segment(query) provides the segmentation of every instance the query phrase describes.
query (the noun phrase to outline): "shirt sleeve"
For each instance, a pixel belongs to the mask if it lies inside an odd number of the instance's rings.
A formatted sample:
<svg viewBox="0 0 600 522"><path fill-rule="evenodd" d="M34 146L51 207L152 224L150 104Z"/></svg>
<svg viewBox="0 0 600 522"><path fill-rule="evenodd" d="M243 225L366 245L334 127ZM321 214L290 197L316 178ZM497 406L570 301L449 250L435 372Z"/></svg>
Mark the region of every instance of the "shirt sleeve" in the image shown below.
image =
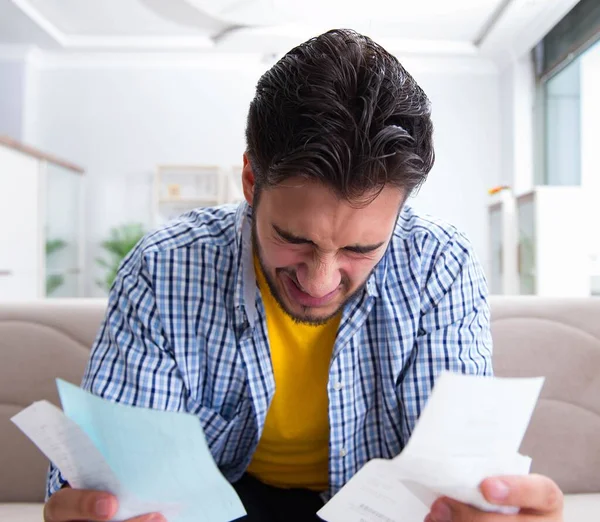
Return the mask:
<svg viewBox="0 0 600 522"><path fill-rule="evenodd" d="M473 251L472 246L463 235L456 233L440 250L429 267L422 294L421 312L418 333L411 359L401 383L403 428L402 433L405 444L408 440L431 392L437 376L444 370L475 375L492 375L492 344L487 283L483 270Z"/></svg>
<svg viewBox="0 0 600 522"><path fill-rule="evenodd" d="M181 410L184 398L184 385L164 331L156 302L150 259L153 253L145 255L139 245L129 257L123 262L109 296L107 312L95 343L83 378L82 387L96 395L123 404L175 411ZM47 479L46 498L48 498L66 483L58 469L51 463Z"/></svg>

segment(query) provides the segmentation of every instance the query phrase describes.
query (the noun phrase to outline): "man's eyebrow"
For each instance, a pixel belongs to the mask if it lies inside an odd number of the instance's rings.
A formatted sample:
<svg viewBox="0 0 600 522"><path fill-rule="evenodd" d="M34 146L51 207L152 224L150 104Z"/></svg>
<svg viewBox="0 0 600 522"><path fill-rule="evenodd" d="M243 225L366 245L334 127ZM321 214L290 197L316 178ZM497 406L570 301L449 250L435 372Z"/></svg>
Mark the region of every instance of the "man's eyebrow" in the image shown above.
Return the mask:
<svg viewBox="0 0 600 522"><path fill-rule="evenodd" d="M273 223L273 228L280 237L288 242L295 244L311 244L317 246L314 242L308 239L304 238L283 230L279 227Z"/></svg>
<svg viewBox="0 0 600 522"><path fill-rule="evenodd" d="M312 240L298 236L290 232L285 231L273 223L273 228L278 235L287 242L294 244L310 244L314 246L318 246ZM360 254L364 254L372 252L376 250L385 244L385 240L379 243L368 245L350 245L343 248L345 250Z"/></svg>
<svg viewBox="0 0 600 522"><path fill-rule="evenodd" d="M378 249L385 244L385 241L379 243L370 245L353 245L344 247L345 250L350 251L361 254L364 254L372 252Z"/></svg>

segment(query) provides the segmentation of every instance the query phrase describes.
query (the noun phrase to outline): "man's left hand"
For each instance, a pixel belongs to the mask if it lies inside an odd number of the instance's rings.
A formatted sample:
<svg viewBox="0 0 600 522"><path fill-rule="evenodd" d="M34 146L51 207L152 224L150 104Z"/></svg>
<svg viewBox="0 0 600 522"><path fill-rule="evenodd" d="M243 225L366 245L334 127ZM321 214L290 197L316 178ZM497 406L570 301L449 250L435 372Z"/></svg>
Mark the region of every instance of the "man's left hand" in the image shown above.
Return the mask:
<svg viewBox="0 0 600 522"><path fill-rule="evenodd" d="M431 510L424 522L563 522L563 495L557 484L547 477L539 475L532 474L527 476L509 477L499 477L487 479L481 483L480 488L487 501L496 505L520 507L519 513L514 515L508 515L484 512L467 505L448 498L440 498L432 505Z"/></svg>

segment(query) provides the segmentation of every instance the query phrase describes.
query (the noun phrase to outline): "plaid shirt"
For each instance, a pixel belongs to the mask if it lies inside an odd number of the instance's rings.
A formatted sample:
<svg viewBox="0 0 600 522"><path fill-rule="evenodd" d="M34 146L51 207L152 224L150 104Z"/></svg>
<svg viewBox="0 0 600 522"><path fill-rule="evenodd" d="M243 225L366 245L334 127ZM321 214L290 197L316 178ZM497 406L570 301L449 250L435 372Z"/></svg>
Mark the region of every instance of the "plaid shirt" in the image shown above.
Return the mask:
<svg viewBox="0 0 600 522"><path fill-rule="evenodd" d="M124 404L174 411L184 411L197 415L216 463L229 481L234 482L243 475L257 446L275 389L263 303L255 280L250 232L251 209L245 204L196 210L144 238L123 263L110 294L107 314L97 339L81 386L97 395ZM444 369L471 374L491 374L492 347L485 277L466 238L449 225L419 216L408 206L403 209L388 248L364 287L344 308L329 370L329 495L336 493L369 459L396 457L408 440L438 374ZM61 487L63 480L58 470L51 465L47 487L48 497Z"/></svg>

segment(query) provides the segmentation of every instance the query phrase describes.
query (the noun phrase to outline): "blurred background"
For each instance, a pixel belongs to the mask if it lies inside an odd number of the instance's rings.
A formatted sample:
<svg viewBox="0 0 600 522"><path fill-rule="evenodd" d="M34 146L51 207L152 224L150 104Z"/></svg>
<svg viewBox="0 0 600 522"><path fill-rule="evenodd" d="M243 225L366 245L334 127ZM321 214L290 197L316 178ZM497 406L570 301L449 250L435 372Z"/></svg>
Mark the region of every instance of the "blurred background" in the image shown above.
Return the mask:
<svg viewBox="0 0 600 522"><path fill-rule="evenodd" d="M258 77L292 47L332 27L350 27L372 37L399 58L432 99L437 162L425 186L411 201L412 206L450 221L469 236L487 272L493 293L580 296L600 293L600 145L600 2L594 0L372 0L365 2L342 0L102 0L0 0L0 300L19 300L40 297L97 297L106 295L119 262L142 235L167 220L194 207L238 201L246 114Z"/></svg>

